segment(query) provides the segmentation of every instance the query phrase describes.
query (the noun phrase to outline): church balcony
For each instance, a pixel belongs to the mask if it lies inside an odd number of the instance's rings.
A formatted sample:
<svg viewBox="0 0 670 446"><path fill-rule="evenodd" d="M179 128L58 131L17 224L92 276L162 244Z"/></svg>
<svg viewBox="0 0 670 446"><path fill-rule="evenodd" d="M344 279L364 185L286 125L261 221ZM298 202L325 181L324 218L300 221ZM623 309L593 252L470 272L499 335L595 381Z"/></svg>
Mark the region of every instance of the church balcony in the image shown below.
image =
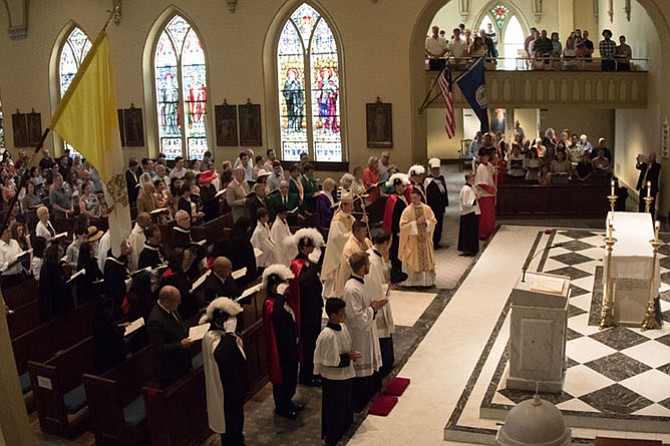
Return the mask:
<svg viewBox="0 0 670 446"><path fill-rule="evenodd" d="M491 61L486 62L485 77L486 81L487 101L489 108L545 108L549 106L567 106L576 105L602 109L643 108L647 107L649 61L645 59L632 59L630 63L630 71L601 71L601 59L584 60L568 60L556 59L536 61L520 58L511 60L499 58L495 64ZM429 107L444 108L444 102L435 83L438 71L426 71L426 92L430 99L436 98L430 103ZM456 108L470 108L458 87L453 85L454 104ZM463 72L455 69L451 75L455 81ZM618 61L615 68L620 68Z"/></svg>

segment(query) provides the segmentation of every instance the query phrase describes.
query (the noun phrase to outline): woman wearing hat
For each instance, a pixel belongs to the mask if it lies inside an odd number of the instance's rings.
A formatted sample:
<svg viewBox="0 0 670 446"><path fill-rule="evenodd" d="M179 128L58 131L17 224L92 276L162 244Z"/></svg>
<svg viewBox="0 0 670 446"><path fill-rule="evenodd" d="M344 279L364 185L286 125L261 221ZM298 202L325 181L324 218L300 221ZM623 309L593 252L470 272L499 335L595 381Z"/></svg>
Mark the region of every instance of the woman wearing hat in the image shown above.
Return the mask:
<svg viewBox="0 0 670 446"><path fill-rule="evenodd" d="M199 177L198 182L200 186L200 194L203 205L204 221L206 222L217 218L220 214L220 207L219 198L216 197L217 191L212 182L216 178L216 174L209 170L202 173Z"/></svg>
<svg viewBox="0 0 670 446"><path fill-rule="evenodd" d="M203 356L203 365L205 376L208 420L210 429L221 434L221 445L226 446L244 446L243 428L244 424L244 390L246 386L246 356L244 351L242 339L236 334L237 315L244 310L238 303L226 297L220 297L213 300L208 306L205 314L200 320L200 324L210 323L210 329L205 335L202 342Z"/></svg>
<svg viewBox="0 0 670 446"><path fill-rule="evenodd" d="M273 394L275 405L275 413L280 416L291 419L296 419L298 411L305 407L296 403L292 401L297 385L298 363L298 353L296 315L286 295L289 280L295 277L289 268L283 265L276 264L266 268L263 274L262 286L267 295L264 305L263 319L266 332L266 343L269 378L273 385Z"/></svg>

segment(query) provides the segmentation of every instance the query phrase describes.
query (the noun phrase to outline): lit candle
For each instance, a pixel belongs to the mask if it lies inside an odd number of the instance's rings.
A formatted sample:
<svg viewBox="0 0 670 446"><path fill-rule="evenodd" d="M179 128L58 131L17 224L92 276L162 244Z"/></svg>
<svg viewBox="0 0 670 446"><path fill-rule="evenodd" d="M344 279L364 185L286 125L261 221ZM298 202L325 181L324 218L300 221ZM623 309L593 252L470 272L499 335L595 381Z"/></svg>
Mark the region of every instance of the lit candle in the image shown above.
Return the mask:
<svg viewBox="0 0 670 446"><path fill-rule="evenodd" d="M615 182L613 179L611 182L611 196L614 196L615 194Z"/></svg>
<svg viewBox="0 0 670 446"><path fill-rule="evenodd" d="M647 197L650 198L651 192L651 181L648 181L647 184Z"/></svg>

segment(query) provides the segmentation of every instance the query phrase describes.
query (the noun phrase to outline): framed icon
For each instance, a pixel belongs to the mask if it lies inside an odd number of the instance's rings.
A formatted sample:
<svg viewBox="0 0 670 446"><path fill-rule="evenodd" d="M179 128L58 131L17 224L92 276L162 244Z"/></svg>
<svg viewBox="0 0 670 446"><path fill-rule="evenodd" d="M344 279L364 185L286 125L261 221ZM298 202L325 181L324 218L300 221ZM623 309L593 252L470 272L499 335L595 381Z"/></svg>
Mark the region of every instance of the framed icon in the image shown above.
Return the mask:
<svg viewBox="0 0 670 446"><path fill-rule="evenodd" d="M260 104L253 104L249 101L243 105L238 105L239 126L240 136L240 146L262 146L262 140L261 113L261 108Z"/></svg>
<svg viewBox="0 0 670 446"><path fill-rule="evenodd" d="M366 120L367 142L367 147L374 148L393 148L392 121L392 103L382 103L378 96L376 103L366 103Z"/></svg>
<svg viewBox="0 0 670 446"><path fill-rule="evenodd" d="M215 106L216 138L216 142L217 146L239 146L238 131L237 106L233 105L230 105L224 100L223 104Z"/></svg>

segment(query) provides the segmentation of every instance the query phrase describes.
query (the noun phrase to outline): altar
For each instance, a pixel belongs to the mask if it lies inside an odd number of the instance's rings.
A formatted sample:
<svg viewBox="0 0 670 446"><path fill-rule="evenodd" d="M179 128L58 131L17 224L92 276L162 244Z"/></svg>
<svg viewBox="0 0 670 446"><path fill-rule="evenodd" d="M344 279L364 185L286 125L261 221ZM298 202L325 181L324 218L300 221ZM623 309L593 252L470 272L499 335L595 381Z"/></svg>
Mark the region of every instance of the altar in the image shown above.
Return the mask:
<svg viewBox="0 0 670 446"><path fill-rule="evenodd" d="M612 297L614 312L613 319L614 323L623 323L640 324L644 319L649 298L650 283L654 288L656 294L660 286L660 265L658 260L653 264L653 249L650 242L654 237L654 226L651 214L645 213L611 212L607 215L606 226L613 225L613 235L617 240L613 248L610 275L607 270L608 263L606 252L603 261L605 268L603 279L603 287L607 289L607 277L611 281Z"/></svg>

